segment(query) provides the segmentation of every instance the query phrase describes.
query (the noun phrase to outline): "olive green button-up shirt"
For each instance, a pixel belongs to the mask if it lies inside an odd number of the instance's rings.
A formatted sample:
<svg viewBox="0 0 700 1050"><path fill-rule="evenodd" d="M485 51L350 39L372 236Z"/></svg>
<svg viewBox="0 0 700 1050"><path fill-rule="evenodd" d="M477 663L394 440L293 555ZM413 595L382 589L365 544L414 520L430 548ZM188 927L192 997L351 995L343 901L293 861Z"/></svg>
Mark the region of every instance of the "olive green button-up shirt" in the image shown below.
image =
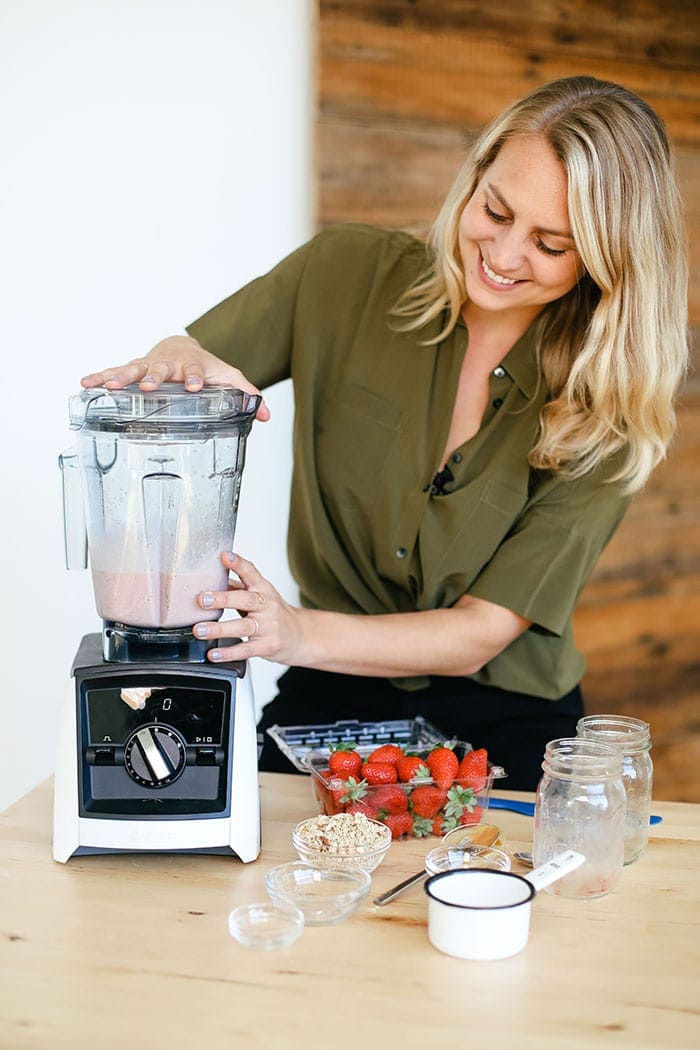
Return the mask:
<svg viewBox="0 0 700 1050"><path fill-rule="evenodd" d="M454 479L438 492L431 482L440 470L468 336L463 323L435 347L421 344L439 329L400 333L390 312L400 295L426 267L425 244L406 234L359 226L335 226L327 230L187 327L206 349L234 364L260 389L292 376L295 396L294 455L288 546L290 562L304 606L350 613L377 614L448 607L466 593L505 607L534 622L533 626L472 677L484 683L549 699L557 699L579 682L585 663L572 642L571 615L577 596L628 505L617 484L606 484L604 468L573 482L530 468L526 459L538 431L539 413L547 395L538 374L532 336L526 332L491 373L488 405L479 432L451 454L448 465ZM426 678L407 678L395 683L409 689L425 685Z"/></svg>

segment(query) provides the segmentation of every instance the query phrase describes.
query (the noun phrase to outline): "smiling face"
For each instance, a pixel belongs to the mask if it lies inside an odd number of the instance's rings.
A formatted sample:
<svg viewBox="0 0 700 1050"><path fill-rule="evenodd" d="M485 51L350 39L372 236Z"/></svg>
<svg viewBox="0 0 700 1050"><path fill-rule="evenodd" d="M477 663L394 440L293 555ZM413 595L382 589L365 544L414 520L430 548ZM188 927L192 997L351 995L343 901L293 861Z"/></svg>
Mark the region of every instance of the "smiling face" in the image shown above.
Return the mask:
<svg viewBox="0 0 700 1050"><path fill-rule="evenodd" d="M460 218L459 241L468 300L463 311L466 322L480 314L497 315L524 331L546 304L562 297L574 287L584 270L571 236L567 204L567 179L565 171L546 139L539 135L516 135L506 141L494 161L484 172Z"/></svg>

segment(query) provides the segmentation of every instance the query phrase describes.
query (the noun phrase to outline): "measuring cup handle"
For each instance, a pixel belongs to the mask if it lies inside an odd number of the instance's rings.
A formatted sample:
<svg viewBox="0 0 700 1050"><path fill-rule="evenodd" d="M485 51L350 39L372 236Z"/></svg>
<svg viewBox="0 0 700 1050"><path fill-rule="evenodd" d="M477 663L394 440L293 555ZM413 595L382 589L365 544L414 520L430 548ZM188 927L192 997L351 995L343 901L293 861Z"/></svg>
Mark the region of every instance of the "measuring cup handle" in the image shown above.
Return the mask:
<svg viewBox="0 0 700 1050"><path fill-rule="evenodd" d="M527 881L531 883L535 890L539 890L552 883L580 866L585 860L585 856L573 850L569 850L557 855L551 860L535 869L527 875Z"/></svg>

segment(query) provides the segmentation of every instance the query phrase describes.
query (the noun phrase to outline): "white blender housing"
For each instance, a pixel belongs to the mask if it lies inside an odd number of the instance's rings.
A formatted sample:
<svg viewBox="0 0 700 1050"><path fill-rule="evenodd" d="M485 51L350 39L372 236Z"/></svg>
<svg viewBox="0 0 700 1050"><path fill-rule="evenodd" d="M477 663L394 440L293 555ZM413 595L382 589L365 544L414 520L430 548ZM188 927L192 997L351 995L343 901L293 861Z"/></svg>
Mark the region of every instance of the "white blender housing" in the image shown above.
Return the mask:
<svg viewBox="0 0 700 1050"><path fill-rule="evenodd" d="M189 394L178 384L166 384L151 394L132 386L119 391L85 390L71 399L71 426L78 431L77 447L59 458L63 474L67 567L85 569L89 550L97 610L103 621L103 631L83 638L74 661L63 710L56 767L54 814L54 859L64 862L76 854L124 851L231 853L248 862L259 854L259 795L257 779L257 741L252 690L244 662L210 664L206 654L216 642L196 640L191 629L194 623L221 615L218 610L207 613L195 601L203 590L225 590L228 578L219 555L232 548L246 443L260 398L231 388L210 387Z"/></svg>

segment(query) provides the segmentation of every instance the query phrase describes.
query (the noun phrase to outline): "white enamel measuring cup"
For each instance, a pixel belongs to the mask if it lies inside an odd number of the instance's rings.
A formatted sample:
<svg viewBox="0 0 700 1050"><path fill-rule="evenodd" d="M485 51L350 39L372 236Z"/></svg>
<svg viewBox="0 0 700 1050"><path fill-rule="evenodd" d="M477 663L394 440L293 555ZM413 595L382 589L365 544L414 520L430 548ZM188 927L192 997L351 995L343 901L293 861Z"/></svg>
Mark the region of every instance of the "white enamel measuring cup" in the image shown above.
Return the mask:
<svg viewBox="0 0 700 1050"><path fill-rule="evenodd" d="M582 864L586 858L581 854L569 849L528 874L527 878L510 872L478 869L456 869L431 876L424 886L429 899L428 912L429 941L439 950L454 957L479 961L505 958L516 954L524 948L528 940L531 902L538 890L562 877Z"/></svg>

